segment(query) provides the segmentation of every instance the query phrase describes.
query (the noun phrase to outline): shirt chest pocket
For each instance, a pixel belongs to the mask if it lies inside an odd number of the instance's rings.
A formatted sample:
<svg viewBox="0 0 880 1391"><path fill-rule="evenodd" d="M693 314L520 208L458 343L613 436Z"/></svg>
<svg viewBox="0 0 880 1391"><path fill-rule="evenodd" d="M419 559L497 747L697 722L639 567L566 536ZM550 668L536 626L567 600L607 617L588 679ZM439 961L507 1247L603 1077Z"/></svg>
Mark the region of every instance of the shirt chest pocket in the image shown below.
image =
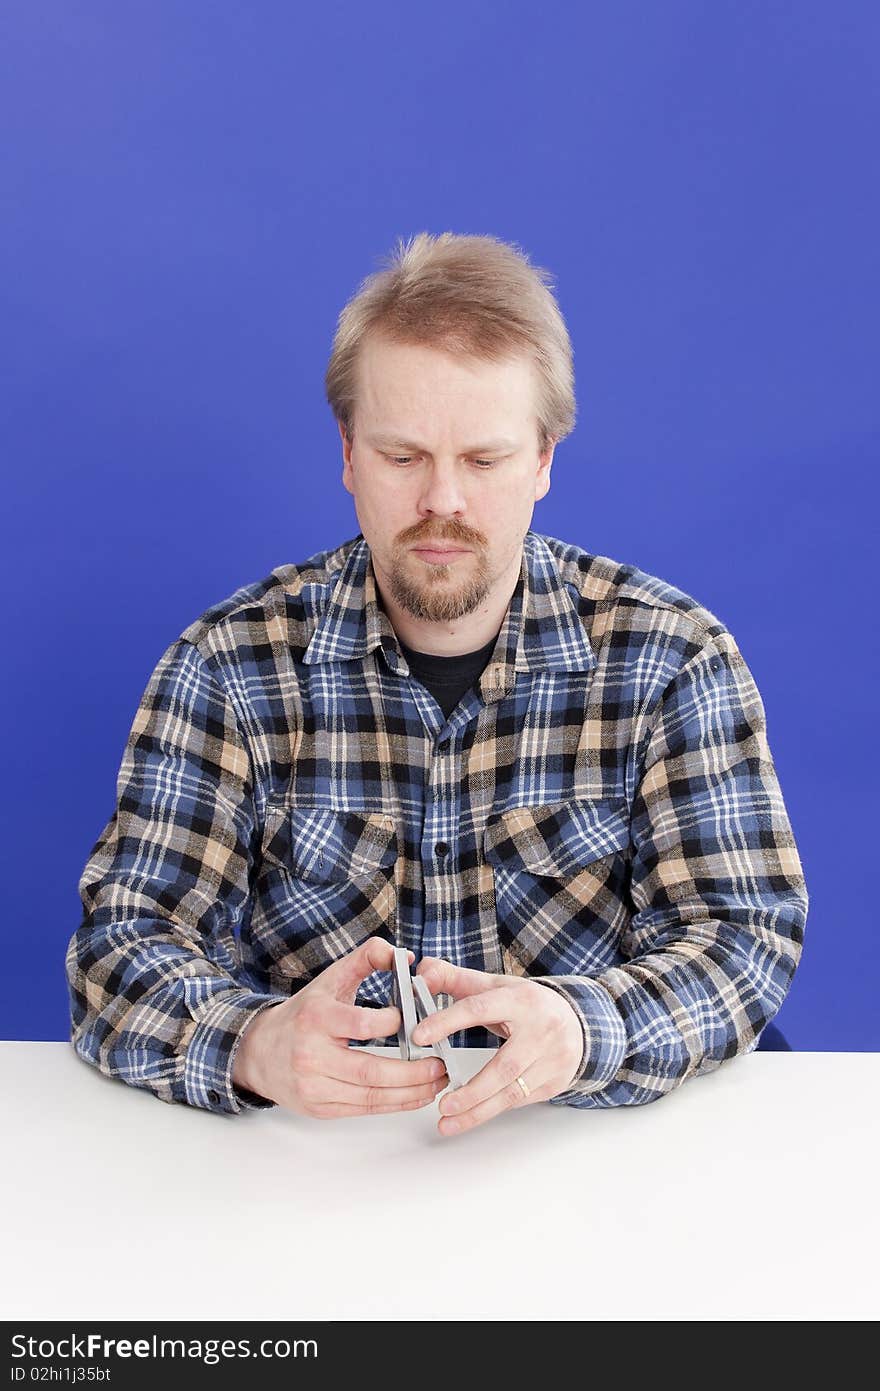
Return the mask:
<svg viewBox="0 0 880 1391"><path fill-rule="evenodd" d="M393 819L388 814L307 807L271 808L267 813L261 853L263 860L307 883L318 885L353 878L369 878L393 866L397 857L397 837Z"/></svg>
<svg viewBox="0 0 880 1391"><path fill-rule="evenodd" d="M491 888L504 970L518 975L592 974L620 961L619 938L629 920L628 887L631 857L628 810L624 801L572 801L517 807L490 816L483 835L483 853Z"/></svg>
<svg viewBox="0 0 880 1391"><path fill-rule="evenodd" d="M252 946L256 967L268 976L275 988L311 979L333 961L350 952L372 934L382 935L394 942L397 907L395 868L398 855L398 839L393 817L383 813L289 806L268 809L262 840L251 929Z"/></svg>

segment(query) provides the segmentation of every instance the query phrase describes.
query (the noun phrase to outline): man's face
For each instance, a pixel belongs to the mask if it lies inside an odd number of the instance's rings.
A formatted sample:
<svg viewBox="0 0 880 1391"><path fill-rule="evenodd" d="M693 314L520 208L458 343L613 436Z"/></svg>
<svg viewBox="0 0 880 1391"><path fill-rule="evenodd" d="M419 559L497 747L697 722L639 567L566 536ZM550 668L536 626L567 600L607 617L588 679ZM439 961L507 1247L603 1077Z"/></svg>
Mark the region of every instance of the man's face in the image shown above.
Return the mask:
<svg viewBox="0 0 880 1391"><path fill-rule="evenodd" d="M373 335L363 344L359 364L358 394L352 441L343 432L343 484L353 496L361 532L369 545L379 585L409 614L428 623L451 623L473 612L504 590L509 598L519 573L523 539L530 526L535 503L549 488L553 446L538 455L534 370L528 359L520 356L498 363L453 356L433 348L393 343ZM431 545L462 548L444 559L428 552Z"/></svg>

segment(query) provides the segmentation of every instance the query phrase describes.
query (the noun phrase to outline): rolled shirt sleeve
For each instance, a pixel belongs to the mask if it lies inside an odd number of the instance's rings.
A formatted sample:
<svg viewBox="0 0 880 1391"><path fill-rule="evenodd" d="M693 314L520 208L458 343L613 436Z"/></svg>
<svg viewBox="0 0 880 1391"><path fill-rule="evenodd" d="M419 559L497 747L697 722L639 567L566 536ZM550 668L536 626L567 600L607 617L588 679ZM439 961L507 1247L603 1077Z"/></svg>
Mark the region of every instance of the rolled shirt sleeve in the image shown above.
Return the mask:
<svg viewBox="0 0 880 1391"><path fill-rule="evenodd" d="M765 713L756 685L731 635L722 631L691 657L664 691L650 722L631 819L631 918L620 945L627 962L589 978L574 976L540 977L542 983L563 993L577 1013L585 1036L581 1065L570 1087L552 1099L553 1104L600 1107L652 1102L690 1077L712 1071L728 1058L750 1051L783 1002L800 959L808 905L805 880L767 740Z"/></svg>
<svg viewBox="0 0 880 1391"><path fill-rule="evenodd" d="M132 724L118 775L116 809L91 852L78 886L85 916L69 943L66 960L72 1023L71 1042L78 1056L109 1076L149 1090L162 1100L227 1112L267 1108L275 1103L233 1087L233 1057L245 1030L259 1012L281 1002L282 996L255 993L235 980L239 958L236 934L248 897L255 819L250 764L232 706L209 663L194 645L180 637L164 652L149 681Z"/></svg>

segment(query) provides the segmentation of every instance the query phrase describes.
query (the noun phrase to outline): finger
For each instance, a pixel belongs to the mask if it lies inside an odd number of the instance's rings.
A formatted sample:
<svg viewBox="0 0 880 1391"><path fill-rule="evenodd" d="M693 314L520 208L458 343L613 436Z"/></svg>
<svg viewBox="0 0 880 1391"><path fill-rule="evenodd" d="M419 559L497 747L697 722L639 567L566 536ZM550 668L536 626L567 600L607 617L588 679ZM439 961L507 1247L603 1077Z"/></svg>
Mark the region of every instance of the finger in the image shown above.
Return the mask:
<svg viewBox="0 0 880 1391"><path fill-rule="evenodd" d="M540 1057L505 1043L494 1057L464 1086L444 1097L440 1105L441 1119L449 1118L449 1123L441 1126L441 1134L454 1133L484 1122L503 1111L544 1099L549 1094L546 1086L542 1087L539 1082L541 1075ZM521 1076L529 1089L527 1096L518 1081Z"/></svg>
<svg viewBox="0 0 880 1391"><path fill-rule="evenodd" d="M433 1097L424 1100L407 1102L399 1106L380 1105L369 1109L364 1106L352 1106L341 1103L328 1103L316 1106L308 1113L315 1117L323 1119L346 1118L365 1115L399 1114L401 1112L424 1108L431 1104Z"/></svg>
<svg viewBox="0 0 880 1391"><path fill-rule="evenodd" d="M441 1115L438 1124L438 1129L442 1135L457 1134L474 1128L492 1119L506 1110L513 1109L546 1099L547 1089L531 1090L527 1098L516 1081L466 1112L445 1113L446 1099L441 1103Z"/></svg>
<svg viewBox="0 0 880 1391"><path fill-rule="evenodd" d="M443 1079L418 1085L411 1085L403 1087L365 1087L328 1077L315 1078L301 1083L299 1092L313 1114L320 1107L339 1105L358 1108L364 1113L399 1110L432 1102L449 1080L444 1075Z"/></svg>
<svg viewBox="0 0 880 1391"><path fill-rule="evenodd" d="M416 969L416 975L423 976L432 994L445 993L457 998L462 998L485 991L493 986L503 983L507 978L498 974L456 966L440 958L423 957Z"/></svg>
<svg viewBox="0 0 880 1391"><path fill-rule="evenodd" d="M406 1086L423 1085L437 1079L448 1082L445 1066L440 1058L430 1056L423 1059L411 1060L378 1057L361 1048L333 1047L321 1058L320 1069L322 1074L364 1088L394 1089Z"/></svg>
<svg viewBox="0 0 880 1391"><path fill-rule="evenodd" d="M348 1004L332 1000L321 1002L322 1020L329 1036L339 1039L366 1040L376 1038L384 1038L397 1034L401 1021L401 1012L395 1005L376 1008Z"/></svg>
<svg viewBox="0 0 880 1391"><path fill-rule="evenodd" d="M393 968L394 944L379 936L372 936L359 945L355 950L324 968L317 980L340 1001L352 996L362 981L374 971L387 971ZM410 965L414 959L414 953L408 950L407 954Z"/></svg>
<svg viewBox="0 0 880 1391"><path fill-rule="evenodd" d="M512 987L504 985L495 988L483 989L482 993L470 995L437 1012L419 1023L412 1034L412 1041L418 1046L427 1046L459 1030L478 1026L487 1027L497 1024L513 1025L523 1009L523 994Z"/></svg>

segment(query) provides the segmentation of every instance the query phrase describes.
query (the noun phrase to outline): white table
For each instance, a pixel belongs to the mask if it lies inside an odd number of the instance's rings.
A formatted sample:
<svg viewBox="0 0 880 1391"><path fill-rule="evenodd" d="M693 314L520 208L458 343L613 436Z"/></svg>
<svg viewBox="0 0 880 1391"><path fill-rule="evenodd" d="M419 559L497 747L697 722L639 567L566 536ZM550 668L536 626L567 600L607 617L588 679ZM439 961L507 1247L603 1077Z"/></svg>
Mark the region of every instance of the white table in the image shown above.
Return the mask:
<svg viewBox="0 0 880 1391"><path fill-rule="evenodd" d="M6 1133L0 1151L4 1195L0 1313L4 1319L566 1319L875 1319L880 1313L880 1054L759 1053L736 1059L648 1106L596 1111L534 1103L454 1138L437 1134L437 1106L399 1115L316 1121L280 1110L225 1116L160 1102L148 1093L109 1080L76 1058L69 1044L2 1042L0 1052ZM471 1049L462 1055L470 1074L491 1054Z"/></svg>

